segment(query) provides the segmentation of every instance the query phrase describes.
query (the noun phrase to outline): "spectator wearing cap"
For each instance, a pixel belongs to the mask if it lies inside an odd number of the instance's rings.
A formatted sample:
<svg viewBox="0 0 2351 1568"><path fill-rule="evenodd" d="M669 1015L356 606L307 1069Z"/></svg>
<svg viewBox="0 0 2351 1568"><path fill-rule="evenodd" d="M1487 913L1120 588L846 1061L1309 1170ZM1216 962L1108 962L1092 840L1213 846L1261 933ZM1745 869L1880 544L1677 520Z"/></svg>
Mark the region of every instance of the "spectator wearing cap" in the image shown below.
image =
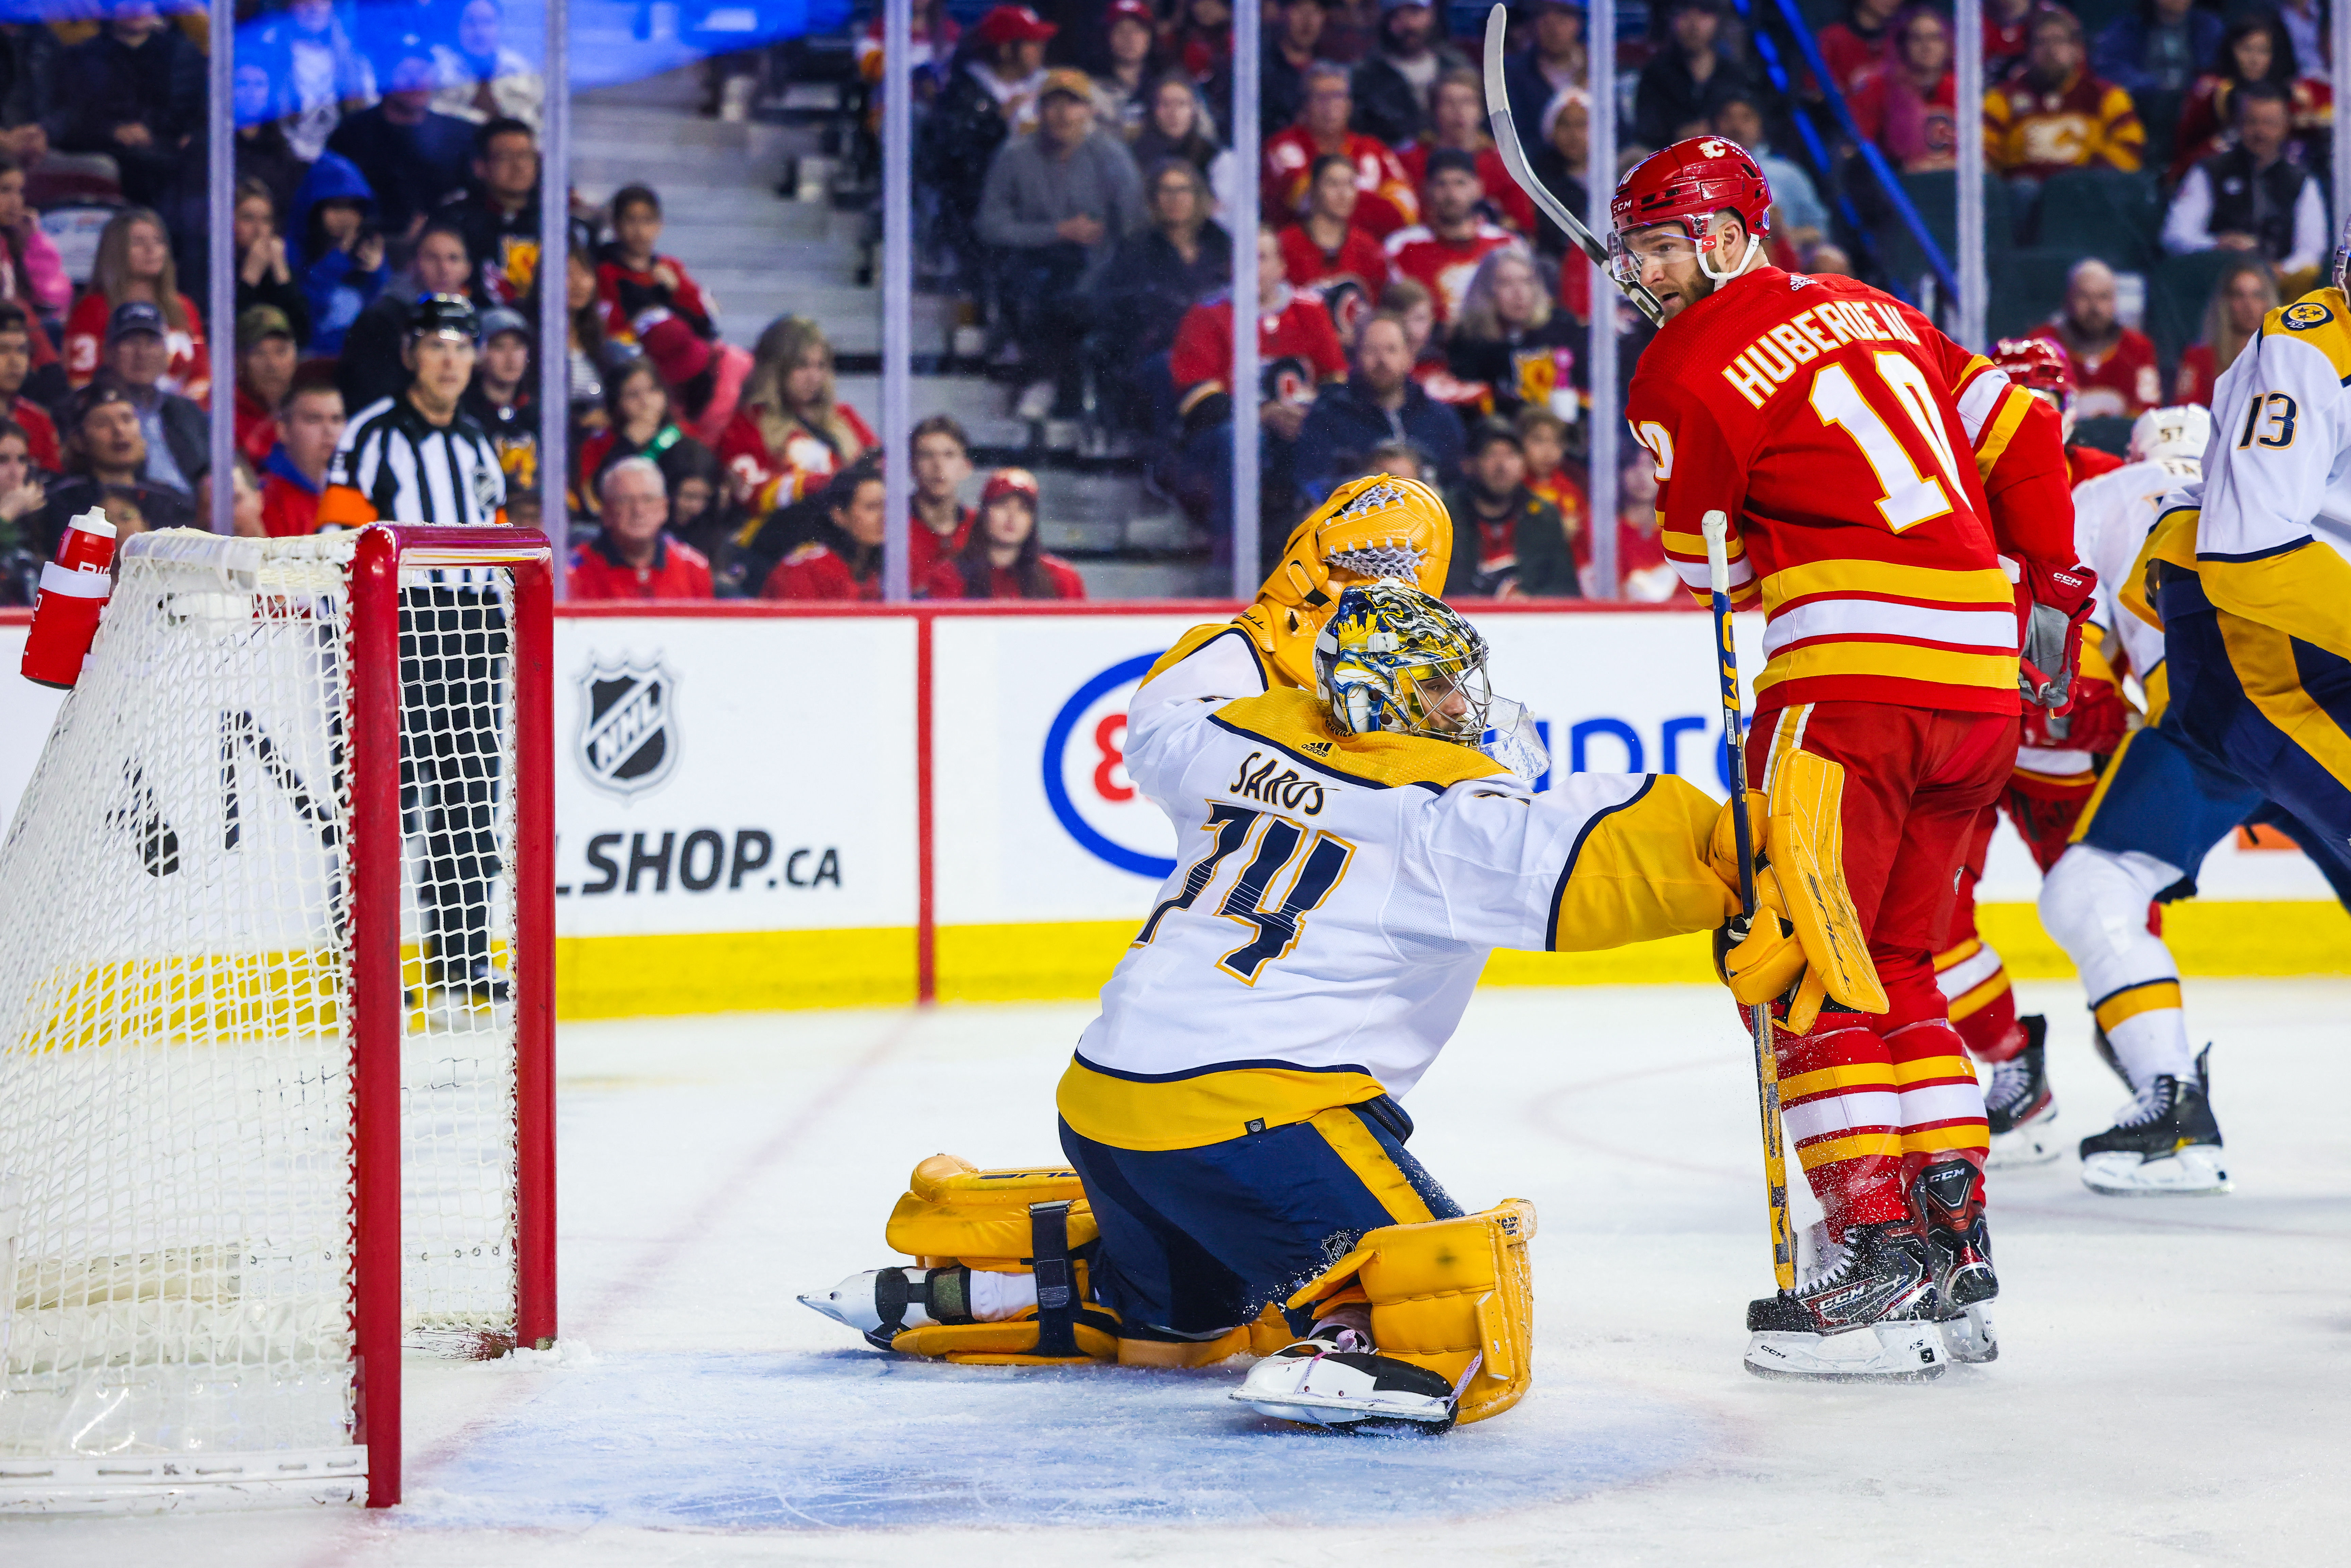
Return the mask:
<svg viewBox="0 0 2351 1568"><path fill-rule="evenodd" d="M1424 138L1399 152L1399 160L1416 185L1425 186L1428 158L1437 150L1448 148L1469 152L1474 157L1489 214L1522 236L1531 237L1535 231L1535 212L1531 199L1510 178L1486 129L1488 120L1480 78L1476 72L1464 69L1446 72L1432 90L1430 125Z"/></svg>
<svg viewBox="0 0 2351 1568"><path fill-rule="evenodd" d="M346 425L345 408L329 367L315 362L298 372L277 406L271 426L276 440L259 466L263 532L270 537L298 537L315 533L328 471Z"/></svg>
<svg viewBox="0 0 2351 1568"><path fill-rule="evenodd" d="M961 505L961 487L973 473L968 437L962 424L949 414L933 414L917 423L910 434L909 444L914 483L910 504L910 583L920 592L937 564L961 551L975 518L975 509Z"/></svg>
<svg viewBox="0 0 2351 1568"><path fill-rule="evenodd" d="M478 322L480 340L472 378L461 404L489 438L509 492L539 490L538 459L540 434L536 378L532 375L534 332L523 315L510 308L497 307L482 313Z"/></svg>
<svg viewBox="0 0 2351 1568"><path fill-rule="evenodd" d="M1361 197L1354 221L1379 239L1419 222L1419 198L1395 152L1384 142L1350 129L1353 98L1347 68L1322 61L1307 69L1304 105L1298 123L1270 139L1265 145L1261 191L1262 210L1269 218L1280 223L1303 214L1307 208L1313 167L1320 157L1335 154L1346 158L1355 172Z"/></svg>
<svg viewBox="0 0 2351 1568"><path fill-rule="evenodd" d="M736 345L705 339L663 307L654 307L642 312L632 321L632 329L644 358L653 363L669 391L673 411L683 431L703 445L716 448L735 420L756 362L753 354Z"/></svg>
<svg viewBox="0 0 2351 1568"><path fill-rule="evenodd" d="M24 519L25 533L42 556L53 556L60 532L72 517L90 509L100 509L123 534L193 525L197 517L191 496L184 490L158 483L148 476L150 455L139 413L127 391L110 375L101 375L69 397L64 412L65 476L46 487L46 507Z"/></svg>
<svg viewBox="0 0 2351 1568"><path fill-rule="evenodd" d="M1509 56L1505 63L1506 96L1521 140L1533 134L1547 107L1563 89L1588 89L1589 73L1583 8L1576 0L1538 0L1532 8L1531 38L1527 47Z"/></svg>
<svg viewBox="0 0 2351 1568"><path fill-rule="evenodd" d="M1458 472L1463 447L1462 423L1454 410L1432 399L1413 377L1414 353L1405 325L1398 316L1384 309L1365 319L1358 332L1353 352L1353 371L1343 384L1322 389L1301 428L1294 461L1300 503L1308 507L1320 503L1338 483L1355 475L1363 455L1389 442L1409 443L1443 476Z"/></svg>
<svg viewBox="0 0 2351 1568"><path fill-rule="evenodd" d="M874 601L882 598L883 550L886 522L885 482L874 462L865 460L836 473L818 499L821 515L815 538L789 551L763 580L758 597L770 600L824 601Z"/></svg>
<svg viewBox="0 0 2351 1568"><path fill-rule="evenodd" d="M1573 212L1587 212L1591 118L1589 95L1582 87L1562 88L1544 106L1537 124L1541 142L1529 150L1530 163L1540 181ZM1543 256L1562 260L1560 298L1580 319L1589 320L1591 265L1559 226L1544 216L1533 235L1536 248Z"/></svg>
<svg viewBox="0 0 2351 1568"><path fill-rule="evenodd" d="M148 455L147 478L193 496L209 469L209 419L197 402L165 389L162 383L171 361L166 322L159 308L146 301L132 300L117 307L110 320L104 367L125 392L138 416Z"/></svg>
<svg viewBox="0 0 2351 1568"><path fill-rule="evenodd" d="M404 248L415 240L432 214L443 202L465 187L477 129L467 121L431 109L436 78L428 45L413 37L400 39L387 92L376 105L342 119L327 141L327 150L349 159L365 177L378 203L383 230Z"/></svg>
<svg viewBox="0 0 2351 1568"><path fill-rule="evenodd" d="M1305 105L1306 71L1321 59L1326 20L1324 0L1290 0L1267 22L1261 51L1259 101L1261 138L1269 139L1297 120ZM1123 0L1129 4L1140 4L1142 0Z"/></svg>
<svg viewBox="0 0 2351 1568"><path fill-rule="evenodd" d="M2216 248L2250 254L2272 264L2288 298L2303 293L2315 281L2318 266L2328 256L2331 238L2318 182L2289 151L2290 107L2286 95L2272 82L2257 80L2239 88L2231 101L2236 122L2235 144L2199 162L2178 186L2161 235L2166 249L2176 256Z"/></svg>
<svg viewBox="0 0 2351 1568"><path fill-rule="evenodd" d="M1022 397L1021 411L1029 417L1075 407L1079 346L1085 332L1081 292L1124 238L1144 225L1141 180L1123 142L1094 127L1091 82L1080 70L1061 68L1049 73L1040 93L1039 130L1006 142L989 166L977 219L977 235L988 250L1011 332L1040 379Z"/></svg>
<svg viewBox="0 0 2351 1568"><path fill-rule="evenodd" d="M266 305L253 307L240 313L235 321L236 380L234 415L236 449L248 462L257 466L266 460L277 439L274 419L292 382L298 359L292 328L282 310Z"/></svg>
<svg viewBox="0 0 2351 1568"><path fill-rule="evenodd" d="M471 262L462 230L451 220L437 218L428 223L415 244L407 282L386 289L360 316L348 333L336 373L348 409L356 413L384 399L395 396L405 387L407 376L402 355L418 299L429 297L465 295L470 287Z"/></svg>
<svg viewBox="0 0 2351 1568"><path fill-rule="evenodd" d="M607 334L615 340L634 341L636 319L648 309L664 308L704 340L717 337L714 305L678 258L656 253L664 224L661 198L650 186L632 183L615 193L609 204L614 237L597 252L597 294L606 314Z"/></svg>
<svg viewBox="0 0 2351 1568"><path fill-rule="evenodd" d="M1448 506L1456 526L1456 542L1444 590L1446 599L1581 597L1574 564L1559 508L1529 489L1523 440L1513 423L1489 417L1473 425Z"/></svg>
<svg viewBox="0 0 2351 1568"><path fill-rule="evenodd" d="M614 462L595 479L601 524L596 535L572 550L566 589L572 599L589 601L707 600L714 595L710 563L697 549L666 534L670 511L666 483L661 467L649 456L631 455Z"/></svg>
<svg viewBox="0 0 2351 1568"><path fill-rule="evenodd" d="M992 473L983 490L977 517L957 554L934 567L924 586L932 600L1081 600L1086 597L1082 578L1069 563L1042 551L1039 532L1040 488L1035 476L1024 468L1002 468Z"/></svg>
<svg viewBox="0 0 2351 1568"><path fill-rule="evenodd" d="M312 166L297 196L291 215L299 246L289 261L298 275L311 325L310 349L322 358L339 355L358 316L382 292L390 278L384 237L377 225L377 207L371 186L355 163L337 153L326 152Z"/></svg>
<svg viewBox="0 0 2351 1568"><path fill-rule="evenodd" d="M1044 82L1044 46L1059 30L1025 5L998 5L986 13L974 29L965 55L921 126L914 152L914 174L922 188L935 193L939 203L939 242L958 258L968 287L977 287L983 261L974 229L993 158L1014 132L1034 124L1037 96Z"/></svg>
<svg viewBox="0 0 2351 1568"><path fill-rule="evenodd" d="M444 206L441 212L459 225L475 264L473 296L486 306L519 304L530 294L536 281L540 242L539 189L540 160L536 138L529 127L518 120L500 119L486 122L475 133L472 172L475 189Z"/></svg>
<svg viewBox="0 0 2351 1568"><path fill-rule="evenodd" d="M318 516L320 527L359 527L378 520L455 526L505 526L506 486L496 451L486 432L461 405L475 366L479 321L472 303L460 295L435 295L418 300L402 355L410 375L404 392L352 416L329 468Z"/></svg>
<svg viewBox="0 0 2351 1568"><path fill-rule="evenodd" d="M1416 281L1430 291L1440 329L1459 311L1471 277L1488 253L1519 243L1510 232L1482 217L1480 208L1485 192L1475 155L1457 148L1439 148L1429 155L1423 197L1426 223L1389 235L1384 248L1394 275Z"/></svg>
<svg viewBox="0 0 2351 1568"><path fill-rule="evenodd" d="M25 434L30 456L42 470L54 473L60 467L61 456L55 424L47 411L23 392L32 364L32 333L35 329L21 308L13 302L0 301L0 416L14 422Z"/></svg>
<svg viewBox="0 0 2351 1568"><path fill-rule="evenodd" d="M1427 131L1430 94L1439 78L1448 70L1468 68L1468 60L1444 40L1437 14L1426 0L1380 0L1381 19L1374 53L1354 68L1351 81L1354 130L1395 149L1422 137Z"/></svg>
<svg viewBox="0 0 2351 1568"><path fill-rule="evenodd" d="M1168 68L1156 47L1156 16L1147 0L1112 0L1101 14L1102 39L1089 63L1102 125L1131 141L1141 128L1146 113L1145 95L1149 86L1163 78Z"/></svg>
<svg viewBox="0 0 2351 1568"><path fill-rule="evenodd" d="M57 110L49 118L49 140L62 152L107 154L118 164L123 196L139 206L168 207L179 192L190 142L204 125L205 57L183 33L165 21L152 0L116 0L101 32L63 52L49 89Z"/></svg>
<svg viewBox="0 0 2351 1568"><path fill-rule="evenodd" d="M1639 76L1635 97L1635 134L1642 141L1655 148L1705 131L1708 105L1716 95L1736 89L1758 91L1760 85L1723 45L1721 0L1675 0L1651 13L1657 23L1658 49Z"/></svg>
<svg viewBox="0 0 2351 1568"><path fill-rule="evenodd" d="M84 384L99 370L112 311L125 301L139 300L155 305L163 313L172 353L167 386L202 402L209 396L209 361L203 319L192 300L179 291L168 230L160 215L146 208L128 207L113 214L100 232L89 286L75 304L65 323L64 348L67 378L73 386Z"/></svg>

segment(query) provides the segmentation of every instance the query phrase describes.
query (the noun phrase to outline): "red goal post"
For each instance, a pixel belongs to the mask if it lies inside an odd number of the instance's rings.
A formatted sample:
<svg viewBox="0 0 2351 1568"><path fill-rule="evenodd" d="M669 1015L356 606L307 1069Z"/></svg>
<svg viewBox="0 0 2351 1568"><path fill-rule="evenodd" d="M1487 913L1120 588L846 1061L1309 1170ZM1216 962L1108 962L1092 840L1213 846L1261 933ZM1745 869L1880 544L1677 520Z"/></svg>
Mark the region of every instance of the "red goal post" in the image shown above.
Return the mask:
<svg viewBox="0 0 2351 1568"><path fill-rule="evenodd" d="M270 1500L399 1500L402 1348L468 1358L552 1344L557 1331L554 1258L551 546L536 532L383 526L287 541L227 538L186 529L133 536L80 685L63 706L0 852L0 1511L182 1509Z"/></svg>

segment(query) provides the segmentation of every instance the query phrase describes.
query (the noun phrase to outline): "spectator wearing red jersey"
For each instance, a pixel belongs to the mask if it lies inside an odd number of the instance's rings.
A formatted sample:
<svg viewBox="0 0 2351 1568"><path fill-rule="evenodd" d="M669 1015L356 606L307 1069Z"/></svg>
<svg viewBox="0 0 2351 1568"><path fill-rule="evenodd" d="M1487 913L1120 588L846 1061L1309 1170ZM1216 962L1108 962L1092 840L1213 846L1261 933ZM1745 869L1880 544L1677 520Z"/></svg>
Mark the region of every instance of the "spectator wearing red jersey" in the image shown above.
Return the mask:
<svg viewBox="0 0 2351 1568"><path fill-rule="evenodd" d="M637 455L620 458L602 472L596 487L603 523L596 535L572 551L567 587L571 599L583 601L708 599L713 596L712 577L707 560L695 549L665 535L669 507L663 470L650 457Z"/></svg>
<svg viewBox="0 0 2351 1568"><path fill-rule="evenodd" d="M961 487L973 473L967 434L958 421L942 413L919 421L908 437L914 489L910 498L909 581L920 592L935 566L962 550L973 524L975 510L960 504Z"/></svg>
<svg viewBox="0 0 2351 1568"><path fill-rule="evenodd" d="M758 597L772 600L830 601L874 601L882 597L882 569L886 515L884 480L873 463L862 462L834 476L821 497L826 515L818 538L791 550L766 577Z"/></svg>
<svg viewBox="0 0 2351 1568"><path fill-rule="evenodd" d="M835 390L832 348L820 325L806 317L778 318L760 336L737 413L721 436L716 450L728 473L736 504L757 518L822 489L836 473L857 461L878 439L852 406L838 400Z"/></svg>
<svg viewBox="0 0 2351 1568"><path fill-rule="evenodd" d="M2147 137L2127 91L2086 73L2081 23L2062 8L2038 11L2031 25L2031 48L2024 69L1986 93L1982 110L1988 165L2006 179L2026 210L2037 204L2040 184L2053 174L2076 169L2139 170Z"/></svg>
<svg viewBox="0 0 2351 1568"><path fill-rule="evenodd" d="M1338 154L1322 154L1313 163L1308 211L1300 222L1281 230L1279 236L1286 279L1296 288L1314 288L1321 293L1342 342L1350 339L1361 318L1374 308L1391 275L1385 253L1378 239L1354 223L1362 198L1353 162Z"/></svg>
<svg viewBox="0 0 2351 1568"><path fill-rule="evenodd" d="M1578 473L1565 465L1567 430L1565 422L1548 409L1530 405L1520 411L1515 422L1526 464L1526 485L1531 491L1552 504L1561 514L1562 528L1579 572L1589 562L1591 543L1589 495Z"/></svg>
<svg viewBox="0 0 2351 1568"><path fill-rule="evenodd" d="M1849 107L1861 135L1878 145L1904 173L1948 170L1956 166L1957 118L1950 26L1940 13L1928 5L1912 5L1898 15L1891 30L1889 53L1881 67L1866 74L1850 96Z"/></svg>
<svg viewBox="0 0 2351 1568"><path fill-rule="evenodd" d="M644 184L631 184L616 193L610 203L614 237L601 249L596 268L597 294L605 312L608 335L616 341L634 341L634 323L643 312L655 308L665 309L705 340L717 337L714 304L678 258L655 251L664 224L659 194Z"/></svg>
<svg viewBox="0 0 2351 1568"><path fill-rule="evenodd" d="M294 329L284 312L270 305L250 306L235 319L237 370L234 413L235 446L240 455L258 469L277 440L274 416L292 384L297 361Z"/></svg>
<svg viewBox="0 0 2351 1568"><path fill-rule="evenodd" d="M1850 100L1865 77L1879 68L1889 50L1889 31L1899 0L1849 0L1845 16L1821 28L1816 41L1831 82Z"/></svg>
<svg viewBox="0 0 2351 1568"><path fill-rule="evenodd" d="M2168 180L2177 186L2199 162L2221 149L2233 120L2232 98L2238 89L2253 81L2268 81L2287 96L2293 134L2288 148L2314 168L2321 166L2330 142L2332 89L2326 81L2301 77L2297 50L2275 13L2264 12L2236 22L2224 35L2215 68L2196 78L2182 111Z"/></svg>
<svg viewBox="0 0 2351 1568"><path fill-rule="evenodd" d="M2094 257L2076 263L2070 274L2061 319L2039 329L2032 335L2056 344L2066 356L2074 388L2076 415L2082 418L2132 417L2161 402L2161 385L2155 348L2147 335L2123 325L2116 315L2116 283L2112 270Z"/></svg>
<svg viewBox="0 0 2351 1568"><path fill-rule="evenodd" d="M1318 298L1293 291L1285 277L1279 237L1261 225L1257 241L1259 378L1254 399L1261 441L1261 486L1270 517L1287 517L1294 442L1322 386L1345 374L1345 357L1328 313ZM1169 364L1186 434L1181 467L1186 501L1206 520L1220 548L1231 538L1230 452L1238 389L1232 387L1232 301L1228 293L1194 307L1178 329Z"/></svg>
<svg viewBox="0 0 2351 1568"><path fill-rule="evenodd" d="M5 152L0 152L0 303L13 303L21 308L29 326L28 346L34 371L58 364L58 356L49 336L49 326L71 303L72 287L57 247L39 226L38 216L25 203L26 171L23 164ZM42 377L60 396L66 386L61 367Z"/></svg>
<svg viewBox="0 0 2351 1568"><path fill-rule="evenodd" d="M322 365L298 372L277 410L271 427L276 441L259 465L262 530L269 537L299 537L317 532L317 516L330 461L347 424L344 403L329 366Z"/></svg>
<svg viewBox="0 0 2351 1568"><path fill-rule="evenodd" d="M1399 160L1416 188L1425 187L1430 153L1441 148L1457 148L1472 155L1491 214L1520 235L1531 238L1535 231L1535 214L1531 199L1510 177L1486 129L1487 116L1479 74L1462 68L1443 73L1430 90L1430 128L1426 135L1399 152Z"/></svg>
<svg viewBox="0 0 2351 1568"><path fill-rule="evenodd" d="M2210 405L2217 378L2233 364L2247 344L2259 336L2264 318L2282 302L2276 283L2266 264L2252 256L2229 264L2215 283L2204 316L2200 340L2182 350L2171 402Z"/></svg>
<svg viewBox="0 0 2351 1568"><path fill-rule="evenodd" d="M61 455L53 421L45 410L23 394L23 388L30 371L32 327L21 308L12 302L0 300L0 416L12 420L24 434L34 463L44 471L55 473L61 467Z"/></svg>
<svg viewBox="0 0 2351 1568"><path fill-rule="evenodd" d="M1474 273L1447 348L1448 366L1460 381L1486 385L1491 410L1505 418L1515 418L1523 406L1544 407L1566 419L1577 414L1586 329L1562 311L1554 312L1531 255L1512 246L1489 253Z"/></svg>
<svg viewBox="0 0 2351 1568"><path fill-rule="evenodd" d="M89 287L68 316L65 331L66 375L73 387L84 386L100 369L110 319L117 305L134 300L153 304L163 317L170 356L162 388L204 403L210 391L204 329L194 303L178 290L168 234L161 216L146 208L130 207L117 213L100 232Z"/></svg>
<svg viewBox="0 0 2351 1568"><path fill-rule="evenodd" d="M1697 601L1683 591L1680 579L1664 547L1657 510L1658 483L1653 461L1637 445L1623 454L1619 469L1616 554L1617 591L1613 597L1635 603L1659 604L1680 609L1698 609ZM1587 597L1598 591L1595 570L1588 564L1579 574Z"/></svg>
<svg viewBox="0 0 2351 1568"><path fill-rule="evenodd" d="M1477 267L1489 253L1515 243L1510 233L1479 215L1484 190L1473 155L1449 147L1431 154L1424 193L1426 224L1389 235L1384 246L1392 270L1399 277L1418 282L1430 290L1440 329L1458 315Z"/></svg>
<svg viewBox="0 0 2351 1568"><path fill-rule="evenodd" d="M1323 62L1306 71L1304 107L1298 123L1266 140L1261 199L1265 216L1276 222L1304 214L1314 160L1326 153L1346 157L1354 169L1362 199L1353 221L1380 239L1419 222L1419 198L1395 153L1385 142L1349 130L1353 101L1345 68Z"/></svg>
<svg viewBox="0 0 2351 1568"><path fill-rule="evenodd" d="M983 491L978 515L958 553L935 564L924 583L932 600L983 599L995 600L1084 599L1082 578L1068 563L1041 551L1038 528L1040 493L1037 478L1025 468L1002 468L991 475Z"/></svg>
<svg viewBox="0 0 2351 1568"><path fill-rule="evenodd" d="M1229 0L1178 0L1162 42L1163 52L1177 61L1195 82L1206 83L1229 67L1232 52L1231 34L1233 13Z"/></svg>
<svg viewBox="0 0 2351 1568"><path fill-rule="evenodd" d="M1981 10L1985 81L1997 83L2016 68L2030 51L2030 24L2046 0L1984 0Z"/></svg>

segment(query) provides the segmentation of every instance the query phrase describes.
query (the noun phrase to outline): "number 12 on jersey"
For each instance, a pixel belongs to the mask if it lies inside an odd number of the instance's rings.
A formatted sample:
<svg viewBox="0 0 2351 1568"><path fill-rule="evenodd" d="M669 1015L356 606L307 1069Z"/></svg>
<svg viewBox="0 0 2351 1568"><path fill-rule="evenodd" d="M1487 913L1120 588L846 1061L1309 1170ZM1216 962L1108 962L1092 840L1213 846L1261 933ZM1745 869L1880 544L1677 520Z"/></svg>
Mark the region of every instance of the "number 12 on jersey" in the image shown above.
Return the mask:
<svg viewBox="0 0 2351 1568"><path fill-rule="evenodd" d="M1245 984L1254 986L1265 966L1288 955L1300 938L1304 917L1327 900L1344 875L1356 846L1325 831L1311 831L1282 818L1229 804L1213 804L1201 831L1214 835L1207 853L1187 871L1181 892L1156 906L1135 938L1135 946L1151 944L1167 915L1190 908L1216 879L1225 861L1244 848L1261 821L1265 824L1255 852L1215 913L1253 931L1252 938L1222 956L1216 967ZM1295 862L1298 867L1284 894L1271 909L1264 906L1269 890Z"/></svg>

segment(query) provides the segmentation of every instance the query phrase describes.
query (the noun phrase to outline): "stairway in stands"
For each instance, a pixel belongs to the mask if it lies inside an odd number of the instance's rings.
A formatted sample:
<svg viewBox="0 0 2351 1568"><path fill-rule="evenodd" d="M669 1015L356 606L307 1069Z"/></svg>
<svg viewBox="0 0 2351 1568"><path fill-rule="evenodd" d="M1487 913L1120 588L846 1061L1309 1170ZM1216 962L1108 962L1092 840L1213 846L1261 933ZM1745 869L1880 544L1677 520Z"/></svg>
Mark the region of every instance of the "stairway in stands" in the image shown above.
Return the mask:
<svg viewBox="0 0 2351 1568"><path fill-rule="evenodd" d="M748 349L779 314L806 314L822 322L842 362L839 394L878 426L881 320L879 288L866 279L865 210L836 202L819 162L778 193L779 184L821 158L826 123L839 112L829 83L786 84L743 121L705 118L695 111L704 91L693 68L581 92L573 108L572 183L582 197L600 203L627 183L647 183L661 193L666 216L662 249L677 256L717 299L724 337ZM911 401L914 418L948 412L972 434L981 466L1019 462L1036 470L1041 486L1043 543L1078 566L1093 598L1219 597L1228 590L1224 575L1190 547L1189 530L1176 509L1126 464L1079 456L1080 434L1069 425L1031 426L1008 413L1019 388L989 379L973 360L952 358L955 301L917 292L912 308L917 366Z"/></svg>

